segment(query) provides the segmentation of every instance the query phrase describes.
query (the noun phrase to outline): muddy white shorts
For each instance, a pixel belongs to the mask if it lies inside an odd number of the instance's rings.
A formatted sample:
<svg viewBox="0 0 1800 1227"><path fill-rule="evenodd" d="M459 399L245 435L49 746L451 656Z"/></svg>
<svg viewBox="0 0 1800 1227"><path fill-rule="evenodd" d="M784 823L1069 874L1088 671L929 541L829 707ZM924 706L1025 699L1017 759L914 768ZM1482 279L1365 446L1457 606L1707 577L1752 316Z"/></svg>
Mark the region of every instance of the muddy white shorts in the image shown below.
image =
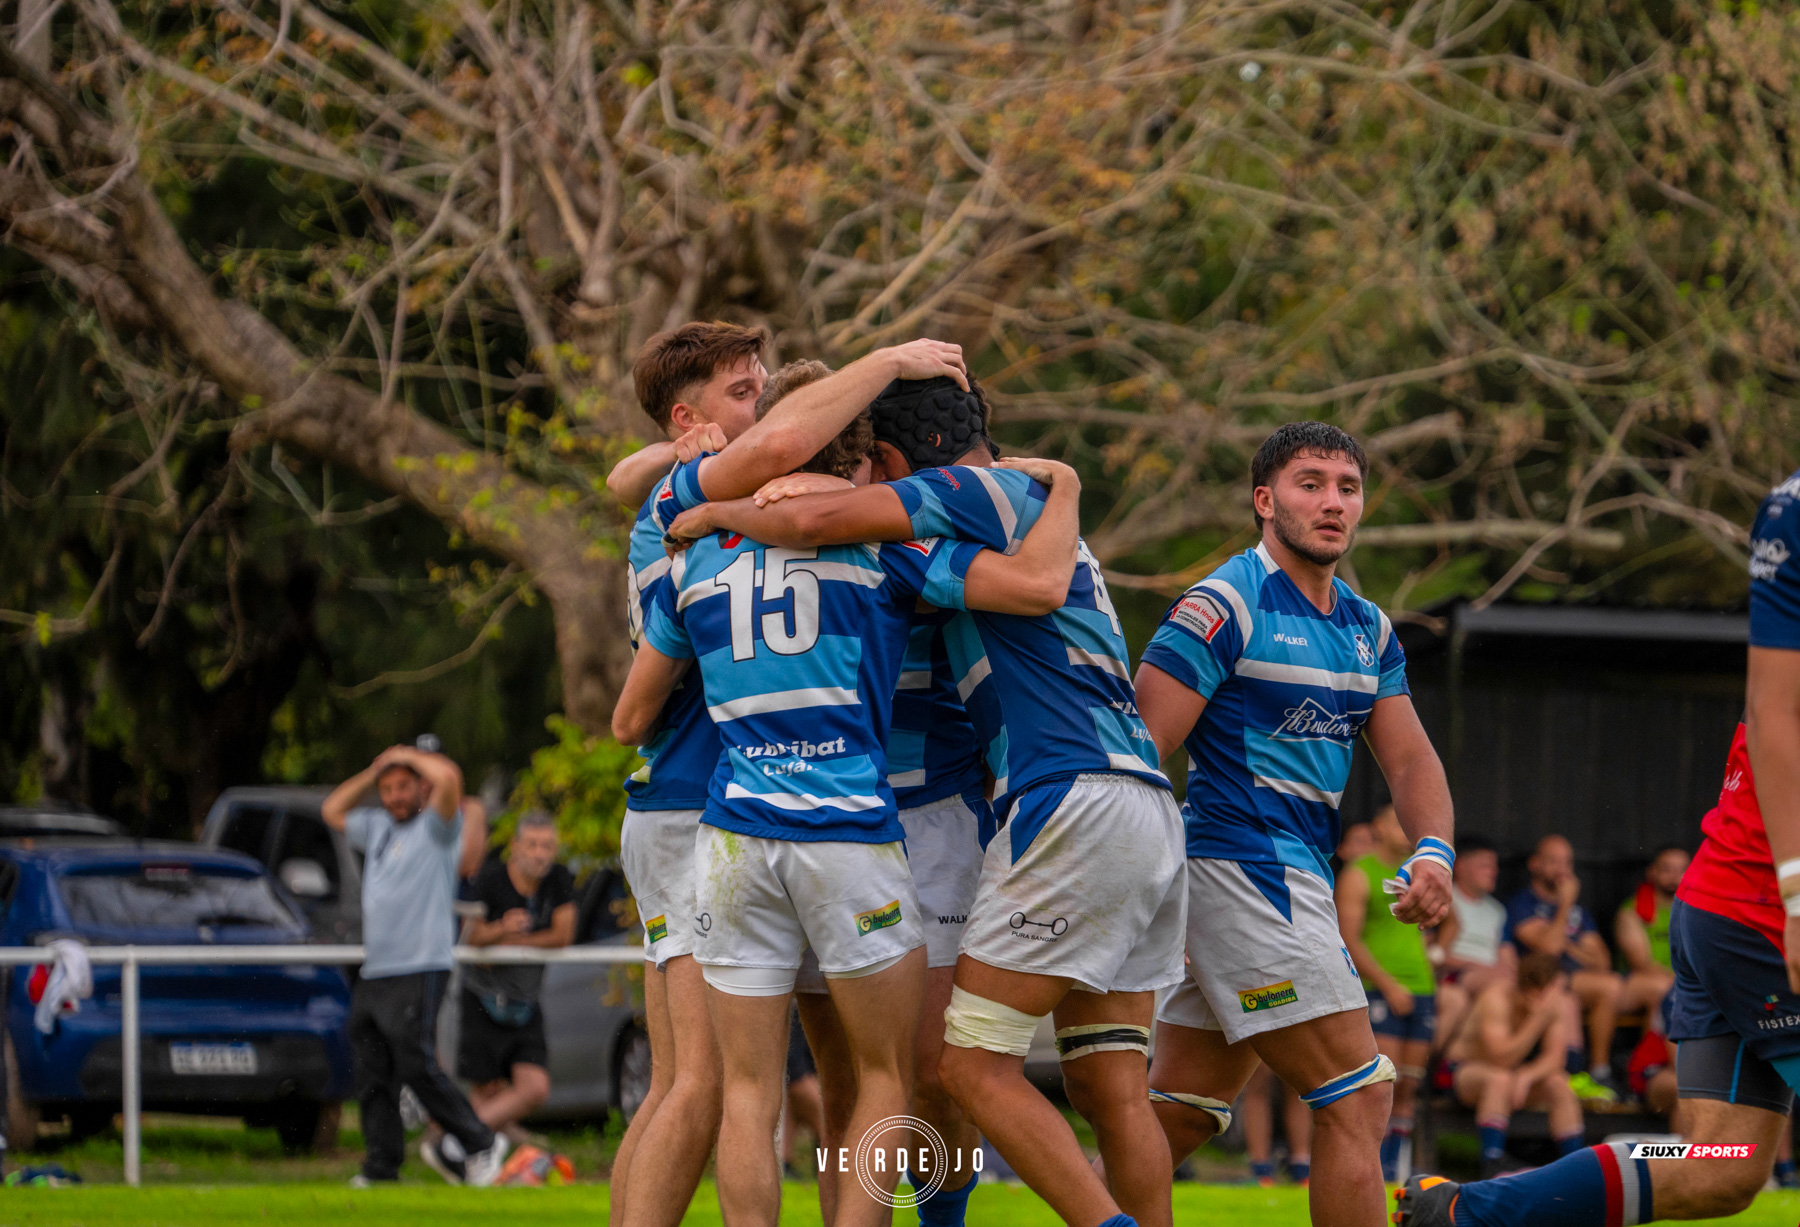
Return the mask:
<svg viewBox="0 0 1800 1227"><path fill-rule="evenodd" d="M1368 999L1340 935L1331 884L1316 874L1283 865L1198 858L1187 860L1187 976L1161 1003L1158 1020L1198 1029L1223 1031L1227 1043L1331 1014L1366 1009Z"/></svg>
<svg viewBox="0 0 1800 1227"><path fill-rule="evenodd" d="M669 958L694 953L696 907L693 864L695 837L702 811L697 809L640 811L627 809L621 832L621 862L645 930L645 958L661 969Z"/></svg>
<svg viewBox="0 0 1800 1227"><path fill-rule="evenodd" d="M954 795L898 813L905 835L905 847L921 908L920 921L925 936L928 967L954 966L982 871L983 853L980 843L980 814L964 796ZM984 809L988 804L977 795L973 801Z"/></svg>
<svg viewBox="0 0 1800 1227"><path fill-rule="evenodd" d="M702 823L695 836L694 855L698 936L694 955L703 966L798 970L810 944L825 976L840 976L901 956L925 943L918 921L919 905L902 845L777 840L731 832Z"/></svg>
<svg viewBox="0 0 1800 1227"><path fill-rule="evenodd" d="M1135 992L1166 988L1181 979L1186 890L1183 875L1185 844L1182 820L1169 791L1125 775L1100 773L1028 788L1015 802L1007 823L989 844L960 952L991 966L1040 975L1074 978L1078 986L1094 992Z"/></svg>

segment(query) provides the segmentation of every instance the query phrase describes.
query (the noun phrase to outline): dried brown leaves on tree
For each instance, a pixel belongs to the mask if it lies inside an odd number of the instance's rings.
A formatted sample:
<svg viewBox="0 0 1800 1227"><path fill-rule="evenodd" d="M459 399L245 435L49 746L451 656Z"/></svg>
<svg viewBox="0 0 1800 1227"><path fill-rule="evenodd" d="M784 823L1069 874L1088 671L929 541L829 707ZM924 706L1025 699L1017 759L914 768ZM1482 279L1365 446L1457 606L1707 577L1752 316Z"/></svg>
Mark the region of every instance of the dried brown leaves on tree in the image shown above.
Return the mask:
<svg viewBox="0 0 1800 1227"><path fill-rule="evenodd" d="M188 367L224 394L210 403L246 450L272 442L353 471L451 524L533 579L555 607L568 711L589 728L602 724L624 662L619 517L596 486L604 465L649 429L629 393L629 360L648 334L692 318L766 323L782 356L846 357L923 333L963 342L994 389L1008 437L1071 454L1090 472L1091 545L1120 581L1175 588L1245 541L1246 456L1274 421L1309 415L1337 421L1371 441L1371 501L1354 572L1397 613L1451 594L1727 603L1740 592L1743 527L1759 495L1795 462L1796 191L1787 160L1800 32L1777 5L1730 16L1698 6L1431 0L1391 8L1316 0L1140 4L441 2L335 8L299 0L196 0L176 6L25 0L0 67L0 205L10 242L42 260L144 362ZM278 252L191 244L177 202L230 157L273 176L310 240ZM496 368L491 333L523 336L518 359Z"/></svg>

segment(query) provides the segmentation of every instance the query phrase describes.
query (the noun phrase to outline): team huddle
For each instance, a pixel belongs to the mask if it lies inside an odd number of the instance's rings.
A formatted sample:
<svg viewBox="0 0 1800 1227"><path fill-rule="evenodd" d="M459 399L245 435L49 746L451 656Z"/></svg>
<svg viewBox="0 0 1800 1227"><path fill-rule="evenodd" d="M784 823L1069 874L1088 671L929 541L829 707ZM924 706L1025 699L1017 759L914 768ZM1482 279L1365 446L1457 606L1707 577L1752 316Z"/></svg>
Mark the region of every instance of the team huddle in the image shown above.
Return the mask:
<svg viewBox="0 0 1800 1227"><path fill-rule="evenodd" d="M1250 483L1260 542L1217 568L1172 603L1134 672L1100 567L1079 536L1077 474L1057 461L996 458L986 401L956 346L925 340L875 352L838 372L808 361L765 373L760 331L698 322L651 339L633 371L641 404L669 437L622 462L608 487L640 510L631 536L629 622L636 654L614 716L614 736L641 747L646 763L629 781L622 857L645 928L653 1084L614 1161L612 1215L615 1224L676 1224L716 1144L718 1193L727 1224L776 1222L781 1172L770 1141L780 1116L791 1000L819 1065L828 1146L854 1148L891 1117L915 1116L960 1156L987 1142L1072 1227L1170 1226L1172 1168L1230 1122L1230 1106L1261 1062L1298 1091L1313 1113L1312 1215L1321 1224L1376 1224L1385 1214L1380 1155L1396 1078L1417 1078L1376 1051L1365 988L1338 931L1329 864L1356 738L1367 740L1413 852L1382 887L1399 922L1432 926L1449 911L1453 813L1444 773L1409 700L1403 653L1387 616L1334 575L1361 518L1367 458L1350 434L1314 421L1279 427L1255 454ZM1070 1102L1092 1125L1101 1155L1090 1162L1061 1113L1024 1078L1024 1055L1049 1014ZM827 1223L886 1223L898 1172L877 1170L858 1180L821 1170L820 1198ZM1414 1179L1400 1211L1419 1223L1553 1221L1456 1213L1458 1185ZM962 1161L917 1208L923 1224L961 1224L975 1176ZM1184 745L1191 766L1180 809L1159 764Z"/></svg>

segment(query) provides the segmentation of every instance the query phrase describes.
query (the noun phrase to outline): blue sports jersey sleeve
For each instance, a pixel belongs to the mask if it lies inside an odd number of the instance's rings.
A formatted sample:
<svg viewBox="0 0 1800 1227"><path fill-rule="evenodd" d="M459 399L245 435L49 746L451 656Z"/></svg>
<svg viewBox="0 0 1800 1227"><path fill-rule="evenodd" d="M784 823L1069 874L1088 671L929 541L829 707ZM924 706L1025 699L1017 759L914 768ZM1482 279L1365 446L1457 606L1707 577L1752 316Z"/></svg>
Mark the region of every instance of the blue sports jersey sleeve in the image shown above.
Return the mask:
<svg viewBox="0 0 1800 1227"><path fill-rule="evenodd" d="M941 570L956 543L937 538L883 544L877 547L877 558L891 596L898 603L924 598L929 601L928 591L932 576Z"/></svg>
<svg viewBox="0 0 1800 1227"><path fill-rule="evenodd" d="M1014 552L1040 514L1048 490L1017 470L959 467L926 469L891 485L909 514L915 538L946 537L973 542L1008 553Z"/></svg>
<svg viewBox="0 0 1800 1227"><path fill-rule="evenodd" d="M1750 643L1755 647L1800 650L1800 471L1772 490L1759 509L1752 531L1750 570Z"/></svg>
<svg viewBox="0 0 1800 1227"><path fill-rule="evenodd" d="M929 603L940 608L962 610L967 610L965 587L968 569L973 560L985 547L972 542L952 542L937 550L927 570L926 582L921 595Z"/></svg>
<svg viewBox="0 0 1800 1227"><path fill-rule="evenodd" d="M677 585L673 582L666 582L660 586L648 608L644 629L645 641L666 657L688 659L695 655L690 638L679 614Z"/></svg>
<svg viewBox="0 0 1800 1227"><path fill-rule="evenodd" d="M1380 619L1381 632L1386 641L1380 653L1379 662L1381 672L1378 688L1375 696L1376 700L1409 693L1404 652L1387 618L1383 615Z"/></svg>
<svg viewBox="0 0 1800 1227"><path fill-rule="evenodd" d="M714 453L707 453L690 462L677 465L656 488L651 507L651 517L665 534L680 514L707 501L698 481L699 467Z"/></svg>
<svg viewBox="0 0 1800 1227"><path fill-rule="evenodd" d="M1234 591L1223 578L1214 577L1192 587L1170 606L1140 661L1153 665L1208 700L1232 672L1245 646L1241 627L1234 615Z"/></svg>

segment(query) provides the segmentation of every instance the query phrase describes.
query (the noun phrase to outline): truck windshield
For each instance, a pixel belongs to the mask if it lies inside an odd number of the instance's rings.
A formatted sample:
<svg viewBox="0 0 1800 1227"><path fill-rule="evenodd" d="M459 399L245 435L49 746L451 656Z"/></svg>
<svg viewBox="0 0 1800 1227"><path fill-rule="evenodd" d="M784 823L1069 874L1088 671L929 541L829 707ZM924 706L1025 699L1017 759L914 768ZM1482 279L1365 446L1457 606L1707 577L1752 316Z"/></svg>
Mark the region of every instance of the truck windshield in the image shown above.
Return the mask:
<svg viewBox="0 0 1800 1227"><path fill-rule="evenodd" d="M298 927L298 920L273 889L267 877L223 873L196 866L146 864L121 871L112 869L67 873L60 878L60 890L77 927L102 929L159 928L194 929L204 926Z"/></svg>

